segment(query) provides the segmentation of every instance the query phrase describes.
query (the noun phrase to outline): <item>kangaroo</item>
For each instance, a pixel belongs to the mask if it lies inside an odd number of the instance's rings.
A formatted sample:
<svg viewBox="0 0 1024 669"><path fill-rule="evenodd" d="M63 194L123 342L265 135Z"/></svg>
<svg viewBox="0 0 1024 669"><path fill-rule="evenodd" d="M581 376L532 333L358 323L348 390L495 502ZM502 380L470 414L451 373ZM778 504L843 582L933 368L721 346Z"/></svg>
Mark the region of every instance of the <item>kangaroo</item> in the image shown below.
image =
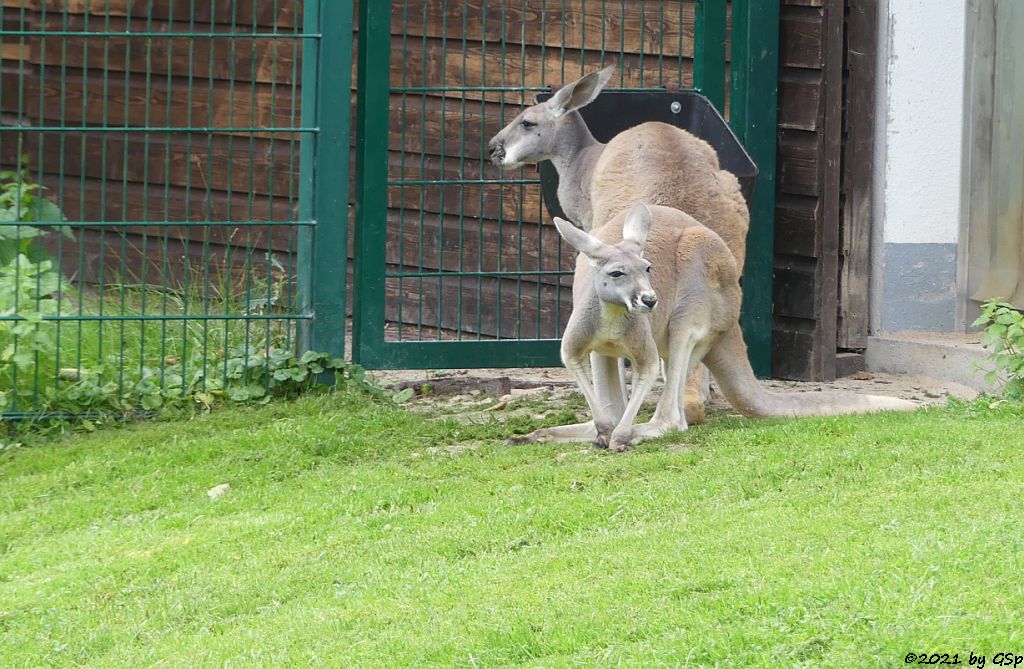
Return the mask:
<svg viewBox="0 0 1024 669"><path fill-rule="evenodd" d="M762 388L751 370L738 321L741 295L736 262L722 238L687 214L669 207L638 203L591 234L558 217L553 220L564 240L578 250L573 289L573 307L561 345L562 360L578 384L595 418L592 423L546 428L510 440L514 443L594 440L595 445L622 452L637 442L689 426L679 403L680 387L696 363L705 362L731 405L742 414L749 417L830 415L888 410L914 410L917 405L897 398L836 392L792 395L771 393ZM609 405L586 373L586 359L591 352L633 360L635 379L629 400L620 415ZM658 376L659 360L664 363L665 389L650 422L634 427L636 415Z"/></svg>
<svg viewBox="0 0 1024 669"><path fill-rule="evenodd" d="M619 134L606 145L595 140L578 110L593 101L609 81L615 68L611 65L563 86L551 99L525 109L489 142L491 161L505 170L550 159L559 175L558 199L567 216L586 230L598 228L636 201L665 205L686 211L720 235L742 270L750 215L735 175L720 168L716 152L710 145L686 131L661 122L642 123ZM692 423L703 421L703 399L707 394L707 377L702 372L688 384L684 399L685 409ZM610 375L610 382L599 384L604 388L624 388L621 370L611 361L593 356L594 373L603 380ZM623 392L614 391L611 400L620 410L625 401Z"/></svg>

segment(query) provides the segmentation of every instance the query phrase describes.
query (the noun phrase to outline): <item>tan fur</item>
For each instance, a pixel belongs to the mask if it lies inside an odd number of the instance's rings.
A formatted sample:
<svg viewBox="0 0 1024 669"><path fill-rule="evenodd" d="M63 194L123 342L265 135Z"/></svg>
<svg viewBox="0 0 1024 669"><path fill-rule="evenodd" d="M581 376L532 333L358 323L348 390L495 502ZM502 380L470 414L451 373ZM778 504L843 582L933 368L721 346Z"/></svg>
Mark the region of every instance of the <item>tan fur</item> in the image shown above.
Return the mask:
<svg viewBox="0 0 1024 669"><path fill-rule="evenodd" d="M913 410L915 404L894 398L836 393L790 395L769 393L760 386L750 367L738 321L740 306L739 274L733 254L717 234L678 209L641 204L620 213L591 235L612 250L615 261L636 255L640 247L624 238L623 232L648 210L651 224L644 248L644 260L650 262L649 286L657 295L657 305L651 313L632 313L621 305L606 303L598 297L596 281L603 280L603 260L597 262L581 253L576 266L573 309L562 343L562 360L577 380L594 414L594 423L541 429L513 441L557 442L596 438L598 445L624 450L631 444L689 425L679 409L679 388L695 364L703 360L735 409L750 417L827 415L885 410ZM585 375L585 363L592 352L628 358L634 362L634 391L621 417L602 404L600 392ZM665 389L651 422L638 426L632 425L638 409L657 376L659 357L664 363Z"/></svg>
<svg viewBox="0 0 1024 669"><path fill-rule="evenodd" d="M598 228L638 201L667 206L684 211L707 226L722 238L742 270L745 257L746 236L749 226L749 213L737 179L732 173L719 168L717 155L710 145L688 132L662 122L648 122L634 127L616 136L606 145L595 166L591 183L591 203L593 211L593 229Z"/></svg>

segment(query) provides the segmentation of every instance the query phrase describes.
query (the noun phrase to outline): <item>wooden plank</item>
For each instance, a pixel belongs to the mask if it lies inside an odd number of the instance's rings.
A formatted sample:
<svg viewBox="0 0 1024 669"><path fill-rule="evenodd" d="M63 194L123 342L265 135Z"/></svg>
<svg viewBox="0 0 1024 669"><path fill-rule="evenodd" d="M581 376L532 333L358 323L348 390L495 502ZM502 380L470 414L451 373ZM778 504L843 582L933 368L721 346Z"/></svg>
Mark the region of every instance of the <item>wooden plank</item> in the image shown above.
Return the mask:
<svg viewBox="0 0 1024 669"><path fill-rule="evenodd" d="M266 294L265 277L274 276L276 281L289 281L291 260L287 254L276 254L275 259L285 267L285 275L271 264L263 251L236 243L230 245L214 244L205 245L183 238L149 236L147 240L135 233L115 234L93 232L81 234L75 244L61 243L52 235L47 238L44 245L57 261L61 273L71 280L94 286L98 285L145 284L179 290L187 281L201 290L208 280L214 292L229 282L241 286L250 285L254 297Z"/></svg>
<svg viewBox="0 0 1024 669"><path fill-rule="evenodd" d="M835 298L839 185L838 180L840 127L835 120L842 89L842 0L785 0L781 11L779 125L775 251L775 272L773 330L773 375L803 380L833 378L835 349ZM841 19L837 33L835 18Z"/></svg>
<svg viewBox="0 0 1024 669"><path fill-rule="evenodd" d="M121 17L150 18L163 21L190 17L197 6L201 8L195 18L212 23L234 24L247 27L251 26L289 28L302 25L301 0L280 0L274 3L262 2L226 2L220 1L208 2L197 5L193 0L152 0L148 2L139 2L135 0L3 0L6 7L23 7L37 12L44 8L51 13L88 14L94 17L114 16Z"/></svg>
<svg viewBox="0 0 1024 669"><path fill-rule="evenodd" d="M255 194L258 202L271 193L277 198L298 197L299 144L256 138L250 140L222 135L135 133L24 132L24 142L20 150L29 155L33 166L43 165L50 170L61 169L68 180L85 177L134 183L151 183L151 188L161 191L165 185L195 189ZM0 143L0 164L11 165L17 161L18 145L13 142Z"/></svg>
<svg viewBox="0 0 1024 669"><path fill-rule="evenodd" d="M835 361L837 342L838 288L839 269L840 163L843 123L842 109L844 46L844 0L825 0L826 37L826 61L824 73L826 92L823 137L823 159L820 166L823 173L823 224L820 228L816 284L818 293L818 343L815 358L816 378L828 381L834 380L836 373Z"/></svg>
<svg viewBox="0 0 1024 669"><path fill-rule="evenodd" d="M780 159L777 166L777 188L780 193L817 196L822 195L825 187L824 178L825 147L822 133L787 129L783 129L779 131L778 151Z"/></svg>
<svg viewBox="0 0 1024 669"><path fill-rule="evenodd" d="M468 174L480 175L481 165L488 166L487 142L521 111L520 105L502 105L492 102L466 102L427 95L393 94L390 99L389 147L393 152L405 151L412 166L417 165L418 155L422 152L435 156L446 155L455 161L463 157L472 162L472 171ZM486 170L491 178L499 178L497 168Z"/></svg>
<svg viewBox="0 0 1024 669"><path fill-rule="evenodd" d="M560 336L571 311L571 291L570 287L541 286L539 298L536 285L520 288L519 282L511 279L487 278L476 280L452 278L412 279L399 280L395 278L385 281L386 304L384 313L389 321L409 323L421 323L430 328L439 327L451 330L460 329L469 334L508 338L554 338Z"/></svg>
<svg viewBox="0 0 1024 669"><path fill-rule="evenodd" d="M779 194L776 206L775 254L816 258L819 250L816 240L819 228L823 225L823 204L821 198L810 196L798 196L787 194Z"/></svg>
<svg viewBox="0 0 1024 669"><path fill-rule="evenodd" d="M229 195L223 192L215 192L208 199L206 192L196 189L188 190L176 187L164 188L157 184L143 184L108 182L105 187L96 179L65 181L62 187L58 175L44 174L41 183L48 188L48 195L61 206L68 220L77 221L240 221L289 221L294 215L294 204L283 198L258 202L250 211L248 197L240 193Z"/></svg>
<svg viewBox="0 0 1024 669"><path fill-rule="evenodd" d="M20 81L5 65L2 80L3 111L16 113L19 94L29 104L23 113L39 121L62 122L66 125L91 124L173 127L292 127L299 125L299 113L288 96L282 98L279 91L267 84L238 83L232 87L226 82L214 82L214 86L194 86L191 95L185 95L178 84L154 79L149 86L137 79L126 83L115 78L104 87L102 79L77 71L68 71L62 82L59 68L46 68L39 77L26 77ZM252 136L269 137L274 134L257 131ZM52 101L65 100L63 114L60 105Z"/></svg>
<svg viewBox="0 0 1024 669"><path fill-rule="evenodd" d="M502 225L492 220L460 220L452 217L424 216L422 220L403 221L398 212L388 211L388 228L387 261L397 267L404 267L406 271L521 272L544 271L572 271L576 252L565 246L560 258L557 252L559 237L553 225L549 223L539 225L532 223ZM524 276L525 282L570 285L571 278L552 275Z"/></svg>
<svg viewBox="0 0 1024 669"><path fill-rule="evenodd" d="M875 89L877 3L870 0L847 0L846 51L847 82L845 96L845 120L846 140L844 145L843 168L842 251L838 298L839 302L838 347L844 349L863 349L867 346L869 306L870 254L873 190Z"/></svg>
<svg viewBox="0 0 1024 669"><path fill-rule="evenodd" d="M472 169L465 171L469 183L457 183L463 172L458 160L443 160L432 156L424 156L422 173L418 159L413 166L407 163L407 176L417 179L424 177L429 180L451 180L457 182L448 184L398 185L389 186L387 194L389 208L404 208L413 211L459 213L461 206L466 216L509 220L516 221L521 219L530 220L548 216L546 209L541 209L541 194L539 184L520 185L499 183L472 183L477 180ZM401 155L392 151L389 155L389 173L396 178L401 174ZM536 179L536 169L529 168L523 171L526 179ZM503 177L515 179L515 173Z"/></svg>
<svg viewBox="0 0 1024 669"><path fill-rule="evenodd" d="M117 73L129 72L158 78L170 76L195 76L199 85L207 85L208 79L245 81L276 82L278 86L291 87L292 82L298 80L302 40L282 38L268 39L231 38L228 31L224 37L138 37L134 38L116 37L103 39L92 37L28 37L26 41L30 49L28 60L35 64L52 66L62 64L69 68L104 68ZM129 30L190 32L203 33L225 28L208 24L183 22L163 23L153 26L144 21L113 18L101 29L116 32ZM75 16L31 15L28 28L32 30L71 31L97 30L95 18L87 25L84 16ZM238 33L252 30L240 26ZM124 79L124 74L116 74L115 78ZM286 96L288 89L280 89Z"/></svg>
<svg viewBox="0 0 1024 669"><path fill-rule="evenodd" d="M805 380L814 378L815 373L808 352L812 351L816 342L813 332L814 321L801 321L797 319L784 319L776 316L772 334L772 373L774 377L786 379Z"/></svg>
<svg viewBox="0 0 1024 669"><path fill-rule="evenodd" d="M782 68L779 79L779 94L778 127L787 129L816 131L821 127L824 115L823 103L825 92L821 72L817 70L789 68Z"/></svg>
<svg viewBox="0 0 1024 669"><path fill-rule="evenodd" d="M689 2L666 3L662 0L632 0L628 3L597 3L585 0L563 0L558 2L499 5L485 0L466 0L458 4L443 0L424 0L414 3L392 3L392 30L395 35L409 34L411 49L418 45L412 38L424 36L439 38L443 36L459 44L485 41L498 44L504 39L511 50L523 44L534 46L544 45L556 49L605 49L613 55L621 51L645 53L650 57L693 56L694 30L694 4Z"/></svg>
<svg viewBox="0 0 1024 669"><path fill-rule="evenodd" d="M598 49L564 51L530 45L502 50L498 44L469 44L464 52L461 43L432 38L406 45L400 37L392 36L391 41L393 57L390 63L390 80L393 87L532 87L558 86L600 66L603 53ZM692 85L692 61L670 59L662 62L660 70L658 58L648 54L626 53L618 57L605 55L605 63L616 63L618 76L609 84L613 87L657 87L682 81L684 88ZM489 91L468 91L463 94L467 99L485 99L519 105L525 101L532 103L532 93Z"/></svg>
<svg viewBox="0 0 1024 669"><path fill-rule="evenodd" d="M823 30L823 9L817 7L787 6L782 7L780 30L780 66L819 69L825 67L826 34Z"/></svg>
<svg viewBox="0 0 1024 669"><path fill-rule="evenodd" d="M822 315L818 310L816 275L816 262L803 259L776 257L773 275L773 314L783 317L801 318L811 321L819 321Z"/></svg>

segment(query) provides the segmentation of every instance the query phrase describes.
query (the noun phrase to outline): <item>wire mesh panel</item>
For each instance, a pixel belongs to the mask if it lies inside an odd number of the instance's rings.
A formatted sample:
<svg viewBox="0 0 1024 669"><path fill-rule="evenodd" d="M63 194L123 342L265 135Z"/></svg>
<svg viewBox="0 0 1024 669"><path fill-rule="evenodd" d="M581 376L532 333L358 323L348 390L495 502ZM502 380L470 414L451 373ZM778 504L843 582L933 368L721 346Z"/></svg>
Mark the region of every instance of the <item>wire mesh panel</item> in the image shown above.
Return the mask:
<svg viewBox="0 0 1024 669"><path fill-rule="evenodd" d="M360 30L358 198L354 356L370 367L437 367L545 365L558 364L558 339L571 309L571 270L575 253L562 246L543 203L536 167L503 173L488 161L487 141L540 93L611 63L618 67L609 89L660 90L667 88L700 89L724 112L728 97L741 101L734 115L741 140L756 120L758 132L770 134L756 157L767 176L758 190L770 191L774 160L774 65L752 70L747 30L753 12L769 7L769 2L676 2L659 0L504 0L495 3L454 0L395 0L362 4ZM771 89L756 94L773 118L745 114L750 71L770 80ZM767 227L767 282L771 282L771 202L768 194L759 227ZM757 16L759 30L777 31L778 3L773 10ZM767 303L746 311L759 314L770 337L770 286ZM757 51L759 59L771 60L777 51L768 37ZM729 78L730 40L734 65L739 54L744 72Z"/></svg>
<svg viewBox="0 0 1024 669"><path fill-rule="evenodd" d="M204 2L193 0L3 0L0 12L3 63L0 72L0 189L0 405L5 419L88 406L88 397L147 398L148 409L176 393L221 389L255 358L295 347L300 323L310 319L309 297L299 293L296 263L301 244L308 246L317 211L315 183L300 180L301 149L315 155L318 133L315 86L302 90L303 50L316 55L320 38L319 4L296 0ZM317 62L306 63L307 74L318 75ZM303 116L303 97L314 102Z"/></svg>

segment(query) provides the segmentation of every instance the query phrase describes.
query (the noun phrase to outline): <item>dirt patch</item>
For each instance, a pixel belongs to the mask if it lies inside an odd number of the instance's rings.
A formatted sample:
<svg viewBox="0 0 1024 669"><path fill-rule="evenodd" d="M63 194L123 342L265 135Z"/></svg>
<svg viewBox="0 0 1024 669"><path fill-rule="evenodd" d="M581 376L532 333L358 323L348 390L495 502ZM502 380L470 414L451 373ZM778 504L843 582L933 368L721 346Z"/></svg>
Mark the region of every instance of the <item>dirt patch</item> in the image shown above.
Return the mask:
<svg viewBox="0 0 1024 669"><path fill-rule="evenodd" d="M565 407L568 400L578 392L565 368L523 368L519 369L493 369L447 370L427 373L421 370L394 370L374 373L384 382L417 390L417 399L411 406L435 410L470 421L487 420L500 414L503 420L514 415L528 415L539 418ZM974 399L978 393L968 386L921 375L906 375L861 372L832 382L806 382L779 380L760 381L770 391L784 393L810 393L832 390L897 397L925 405L942 405L951 397ZM729 410L729 405L712 384L711 409ZM660 392L660 383L648 399L649 404L656 403Z"/></svg>

